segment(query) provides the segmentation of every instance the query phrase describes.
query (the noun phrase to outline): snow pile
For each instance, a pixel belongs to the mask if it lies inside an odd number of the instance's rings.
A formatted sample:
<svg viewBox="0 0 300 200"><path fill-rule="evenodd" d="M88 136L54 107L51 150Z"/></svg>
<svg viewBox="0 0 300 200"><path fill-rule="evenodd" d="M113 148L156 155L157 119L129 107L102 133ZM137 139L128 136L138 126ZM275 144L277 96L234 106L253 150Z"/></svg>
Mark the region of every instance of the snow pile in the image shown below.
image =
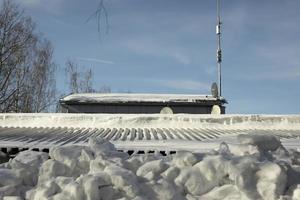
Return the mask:
<svg viewBox="0 0 300 200"><path fill-rule="evenodd" d="M0 165L0 199L19 199L42 200L46 199L59 200L95 200L100 199L107 200L116 199L123 200L130 199L141 200L150 199L179 200L183 199L192 200L200 199L202 200L241 199L245 200L250 199L291 199L296 200L300 199L300 152L293 150L287 151L275 136L255 135L239 135L240 145L228 145L223 142L217 150L212 150L208 153L177 152L175 155L163 157L157 153L152 154L128 156L125 152L118 152L112 144L102 139L90 139L88 146L73 146L55 147L51 149L49 154L29 151L22 152L8 162Z"/></svg>
<svg viewBox="0 0 300 200"><path fill-rule="evenodd" d="M165 115L157 114L96 114L46 113L7 113L3 114L0 114L0 127L26 127L30 128L39 127L60 128L64 127L73 128L127 128L179 128L202 128L227 130L242 129L240 130L250 129L277 130L275 129L292 130L300 131L300 115L228 115L194 114L169 114Z"/></svg>

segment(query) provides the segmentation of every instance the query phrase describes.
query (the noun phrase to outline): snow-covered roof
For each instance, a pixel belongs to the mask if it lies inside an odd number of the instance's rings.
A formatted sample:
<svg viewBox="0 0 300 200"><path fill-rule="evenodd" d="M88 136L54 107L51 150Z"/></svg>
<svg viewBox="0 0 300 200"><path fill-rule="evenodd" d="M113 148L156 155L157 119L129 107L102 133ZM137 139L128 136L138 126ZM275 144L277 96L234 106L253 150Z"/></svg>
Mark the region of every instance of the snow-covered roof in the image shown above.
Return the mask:
<svg viewBox="0 0 300 200"><path fill-rule="evenodd" d="M82 114L38 114L34 113L28 114L0 114L0 147L45 148L49 148L53 146L61 146L73 144L80 145L85 145L89 137L100 137L111 141L116 145L118 149L153 150L187 150L196 151L207 147L210 142L232 141L233 138L240 134L270 134L286 139L296 138L300 136L300 115L294 115L279 116L273 115L193 115L189 114L173 115L124 115Z"/></svg>
<svg viewBox="0 0 300 200"><path fill-rule="evenodd" d="M77 94L72 94L61 99L60 102L69 102L92 103L119 103L136 102L155 103L162 102L193 103L205 101L218 101L218 99L210 95L198 95L192 94L194 95L184 94L153 94L131 93L79 93ZM224 98L221 98L221 102L225 100Z"/></svg>

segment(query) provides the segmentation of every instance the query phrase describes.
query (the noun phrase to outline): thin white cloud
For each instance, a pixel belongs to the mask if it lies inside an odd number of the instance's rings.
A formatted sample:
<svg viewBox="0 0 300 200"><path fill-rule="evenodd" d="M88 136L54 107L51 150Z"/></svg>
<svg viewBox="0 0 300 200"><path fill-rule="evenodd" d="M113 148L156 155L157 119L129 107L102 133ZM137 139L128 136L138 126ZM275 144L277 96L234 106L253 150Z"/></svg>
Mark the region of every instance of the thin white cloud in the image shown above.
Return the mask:
<svg viewBox="0 0 300 200"><path fill-rule="evenodd" d="M283 66L281 69L272 69L274 70L264 71L256 74L256 75L246 77L249 79L260 80L299 80L300 76L300 65L299 67L287 68Z"/></svg>
<svg viewBox="0 0 300 200"><path fill-rule="evenodd" d="M178 47L178 46L167 44L158 40L156 41L151 38L147 37L141 37L137 38L133 38L123 42L123 45L127 47L130 50L138 54L142 54L147 55L162 57L170 58L181 64L185 65L189 65L192 61L191 57L187 49Z"/></svg>
<svg viewBox="0 0 300 200"><path fill-rule="evenodd" d="M40 4L40 0L23 0L19 2L23 4L23 5L34 6Z"/></svg>
<svg viewBox="0 0 300 200"><path fill-rule="evenodd" d="M196 81L188 80L162 80L157 82L164 87L166 87L174 89L193 90L196 91L208 91L210 87L208 84Z"/></svg>
<svg viewBox="0 0 300 200"><path fill-rule="evenodd" d="M42 0L16 0L17 3L19 3L26 8L32 9L36 9L48 12L54 14L59 14L63 12L62 7L65 2L61 0L52 0L48 1Z"/></svg>
<svg viewBox="0 0 300 200"><path fill-rule="evenodd" d="M294 49L297 49L297 45L287 40L275 43L279 39L276 37L270 37L271 44L265 45L264 46L260 45L254 47L254 53L255 51L254 57L260 58L258 62L265 63L257 69L255 74L247 74L246 77L247 79L262 80L294 80L300 78L300 59L297 53L299 53Z"/></svg>
<svg viewBox="0 0 300 200"><path fill-rule="evenodd" d="M78 60L83 61L89 62L93 62L105 64L110 64L111 65L115 64L115 62L107 60L100 59L90 58L85 57L81 57L79 58L78 59Z"/></svg>

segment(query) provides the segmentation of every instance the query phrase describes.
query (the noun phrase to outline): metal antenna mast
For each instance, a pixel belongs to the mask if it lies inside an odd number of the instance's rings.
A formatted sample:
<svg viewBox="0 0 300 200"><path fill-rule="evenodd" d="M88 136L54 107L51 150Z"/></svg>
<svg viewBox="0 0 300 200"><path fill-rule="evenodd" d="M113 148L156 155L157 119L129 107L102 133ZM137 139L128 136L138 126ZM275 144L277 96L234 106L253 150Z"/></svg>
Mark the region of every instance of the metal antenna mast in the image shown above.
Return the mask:
<svg viewBox="0 0 300 200"><path fill-rule="evenodd" d="M222 58L221 41L221 25L220 8L220 0L217 0L217 20L216 31L218 43L217 52L217 61L218 83L218 97L219 99L222 95L222 93L221 86L222 88L221 69Z"/></svg>

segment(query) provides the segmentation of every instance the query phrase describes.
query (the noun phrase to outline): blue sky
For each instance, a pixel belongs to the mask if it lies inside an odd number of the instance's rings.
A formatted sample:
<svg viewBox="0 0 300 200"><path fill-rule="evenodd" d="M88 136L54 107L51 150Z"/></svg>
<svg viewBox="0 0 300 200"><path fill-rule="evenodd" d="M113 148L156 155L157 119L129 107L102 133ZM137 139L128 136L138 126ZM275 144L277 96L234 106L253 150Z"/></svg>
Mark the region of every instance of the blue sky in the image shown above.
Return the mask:
<svg viewBox="0 0 300 200"><path fill-rule="evenodd" d="M92 20L86 23L86 19L94 12L99 0L16 0L26 12L37 23L37 30L51 41L55 49L54 58L59 67L57 86L62 93L67 91L63 67L68 59L74 60L81 65L94 70L94 88L99 88L103 85L109 85L114 92L163 93L178 93L203 94L210 93L210 84L216 80L216 66L215 62L216 42L215 28L216 20L216 1L210 0L106 0L106 6L109 16L109 33L102 32L101 37L97 31L97 20ZM222 0L223 31L223 96L228 100L227 113L237 113L300 114L299 96L300 74L300 38L299 16L300 0Z"/></svg>

